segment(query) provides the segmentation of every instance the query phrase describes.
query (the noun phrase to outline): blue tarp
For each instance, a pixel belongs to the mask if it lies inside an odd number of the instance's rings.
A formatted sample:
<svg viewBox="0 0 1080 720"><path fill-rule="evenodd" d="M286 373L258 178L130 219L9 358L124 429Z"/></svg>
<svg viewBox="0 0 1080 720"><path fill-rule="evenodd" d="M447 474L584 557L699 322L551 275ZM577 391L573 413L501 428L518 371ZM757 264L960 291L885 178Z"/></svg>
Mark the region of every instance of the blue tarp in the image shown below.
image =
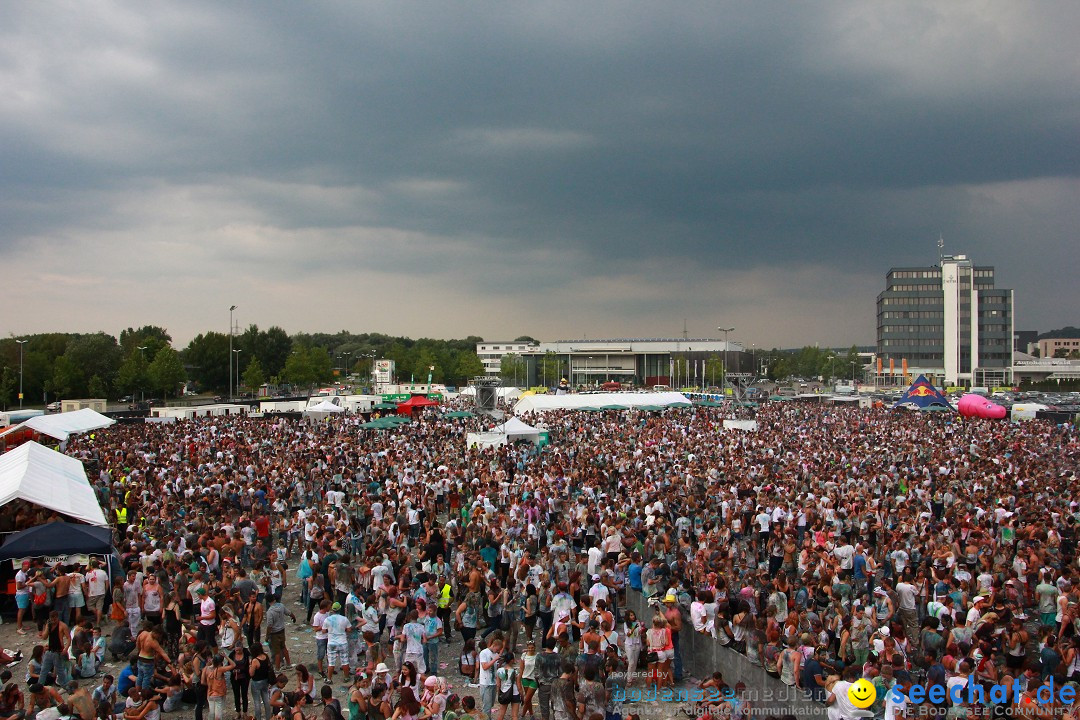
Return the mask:
<svg viewBox="0 0 1080 720"><path fill-rule="evenodd" d="M0 561L5 560L47 556L80 554L109 555L113 552L111 528L61 522L55 522L36 526L9 536L0 549Z"/></svg>

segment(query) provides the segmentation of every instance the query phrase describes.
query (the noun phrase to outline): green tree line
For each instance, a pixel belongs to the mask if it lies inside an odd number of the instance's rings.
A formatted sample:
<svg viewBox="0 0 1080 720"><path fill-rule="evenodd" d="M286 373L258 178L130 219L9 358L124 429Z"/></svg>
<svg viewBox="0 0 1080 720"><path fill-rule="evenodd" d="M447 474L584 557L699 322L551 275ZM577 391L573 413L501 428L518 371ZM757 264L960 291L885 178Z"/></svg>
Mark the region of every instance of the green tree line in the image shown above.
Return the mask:
<svg viewBox="0 0 1080 720"><path fill-rule="evenodd" d="M856 379L861 378L864 365L858 354L857 346L853 345L846 352L825 348L806 346L799 350L779 350L757 351L756 358L759 368L764 367L766 376L771 380L781 381L791 377L800 377L810 379L822 378L826 382L835 379L851 379L853 368Z"/></svg>
<svg viewBox="0 0 1080 720"><path fill-rule="evenodd" d="M102 332L85 334L47 333L0 339L0 409L18 406L21 343L24 405L33 406L60 399L102 397L114 400L127 395L175 397L187 382L202 391L223 392L229 387L230 367L238 386L254 389L266 382L285 383L303 387L323 383L352 372L360 375L366 384L375 358L394 359L399 380L426 381L430 372L433 381L459 386L485 370L474 350L481 338L473 336L458 340L412 339L375 333L289 334L277 326L263 330L254 324L231 338L235 364L231 363L229 335L214 331L198 334L185 348L175 348L166 328L149 325L122 331L118 337Z"/></svg>

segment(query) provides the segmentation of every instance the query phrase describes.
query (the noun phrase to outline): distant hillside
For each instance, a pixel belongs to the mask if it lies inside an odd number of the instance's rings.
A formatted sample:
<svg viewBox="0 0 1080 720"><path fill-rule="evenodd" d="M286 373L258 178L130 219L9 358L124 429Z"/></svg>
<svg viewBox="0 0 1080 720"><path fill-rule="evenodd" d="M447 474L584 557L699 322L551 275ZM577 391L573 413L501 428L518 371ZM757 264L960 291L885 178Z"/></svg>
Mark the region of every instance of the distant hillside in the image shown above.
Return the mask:
<svg viewBox="0 0 1080 720"><path fill-rule="evenodd" d="M1061 329L1048 331L1038 335L1039 340L1045 339L1070 338L1080 338L1080 328L1071 326L1067 326Z"/></svg>

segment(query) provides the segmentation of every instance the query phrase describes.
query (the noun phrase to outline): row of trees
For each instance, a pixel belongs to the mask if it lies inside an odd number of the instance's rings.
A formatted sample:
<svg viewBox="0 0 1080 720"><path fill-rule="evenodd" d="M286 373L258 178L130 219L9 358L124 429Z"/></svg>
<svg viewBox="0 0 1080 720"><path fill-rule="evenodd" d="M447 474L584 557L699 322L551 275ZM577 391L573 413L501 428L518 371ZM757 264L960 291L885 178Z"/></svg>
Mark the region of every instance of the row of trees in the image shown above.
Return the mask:
<svg viewBox="0 0 1080 720"><path fill-rule="evenodd" d="M125 329L118 338L102 332L87 334L47 333L0 340L0 408L18 404L21 339L23 382L26 405L40 405L55 399L97 397L113 399L128 395L175 397L187 383L205 391L222 392L230 386L230 369L236 385L254 390L266 382L306 387L328 381L354 372L368 378L375 358L389 358L395 360L398 378L426 380L430 371L435 382L459 384L485 371L475 351L478 336L457 340L414 339L376 334L289 334L277 326L263 330L253 324L232 338L233 359L231 363L229 334L212 331L197 335L184 349L175 349L169 331L156 325Z"/></svg>
<svg viewBox="0 0 1080 720"><path fill-rule="evenodd" d="M820 377L826 382L835 379L851 379L853 371L857 379L862 374L863 362L859 357L857 347L853 344L846 353L827 348L807 346L797 351L770 350L757 353L759 364L767 368L767 377L771 380L783 380L790 377L815 378Z"/></svg>
<svg viewBox="0 0 1080 720"><path fill-rule="evenodd" d="M0 406L8 407L18 401L20 358L23 375L24 403L29 404L47 403L52 399L86 397L114 398L124 394L146 392L174 395L184 383L186 373L180 354L171 347L171 339L165 329L149 326L138 329L127 328L118 338L104 333L82 334L51 333L29 336L21 346L14 338L0 340Z"/></svg>

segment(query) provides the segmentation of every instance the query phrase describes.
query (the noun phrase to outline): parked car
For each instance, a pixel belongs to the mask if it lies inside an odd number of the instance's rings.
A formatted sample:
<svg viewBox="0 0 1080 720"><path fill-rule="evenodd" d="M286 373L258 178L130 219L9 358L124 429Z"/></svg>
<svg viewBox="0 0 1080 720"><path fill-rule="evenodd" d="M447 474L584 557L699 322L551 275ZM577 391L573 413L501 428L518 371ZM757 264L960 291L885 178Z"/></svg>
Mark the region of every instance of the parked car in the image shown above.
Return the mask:
<svg viewBox="0 0 1080 720"><path fill-rule="evenodd" d="M58 400L57 402L49 403L46 407L46 412L59 412L61 409L61 404Z"/></svg>

